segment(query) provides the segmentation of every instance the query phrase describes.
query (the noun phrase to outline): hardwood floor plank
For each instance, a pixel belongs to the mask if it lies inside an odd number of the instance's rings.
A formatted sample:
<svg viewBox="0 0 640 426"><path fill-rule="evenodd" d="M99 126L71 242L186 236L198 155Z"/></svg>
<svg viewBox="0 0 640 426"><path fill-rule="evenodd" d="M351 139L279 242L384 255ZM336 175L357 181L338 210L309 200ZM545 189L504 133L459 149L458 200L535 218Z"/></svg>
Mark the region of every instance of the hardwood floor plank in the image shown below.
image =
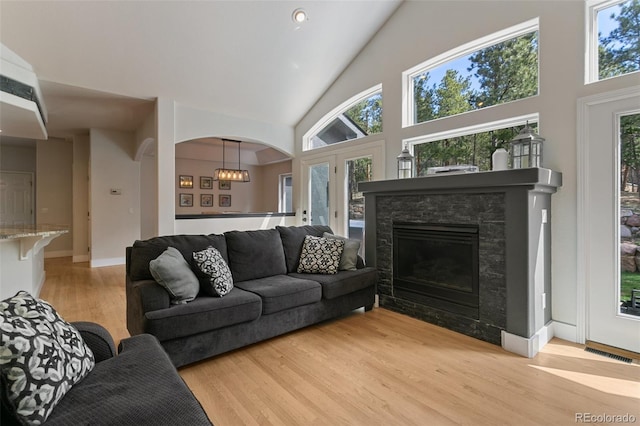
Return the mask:
<svg viewBox="0 0 640 426"><path fill-rule="evenodd" d="M640 364L628 364L584 351L584 346L554 339L532 360L509 353L499 347L384 309L376 308L370 312L356 311L342 318L313 326L181 368L179 372L216 425L504 425L576 425L576 413L632 415L640 422ZM124 266L89 268L87 263L73 265L69 259L46 259L45 266L47 277L40 297L50 302L69 321L88 320L100 323L110 331L117 342L126 337Z"/></svg>

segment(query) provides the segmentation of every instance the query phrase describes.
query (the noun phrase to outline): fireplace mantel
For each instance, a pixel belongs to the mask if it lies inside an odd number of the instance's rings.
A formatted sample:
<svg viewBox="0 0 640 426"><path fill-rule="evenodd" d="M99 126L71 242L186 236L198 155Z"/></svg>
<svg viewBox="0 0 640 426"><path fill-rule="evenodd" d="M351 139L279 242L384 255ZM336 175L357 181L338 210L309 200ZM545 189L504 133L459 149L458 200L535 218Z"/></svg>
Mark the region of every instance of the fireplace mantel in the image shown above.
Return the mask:
<svg viewBox="0 0 640 426"><path fill-rule="evenodd" d="M525 169L460 174L445 174L408 179L362 182L358 187L365 195L365 253L367 265L377 266L380 273L378 292L381 306L413 316L495 344L500 344L507 350L531 357L552 337L547 325L551 319L551 196L562 184L562 174L542 167ZM480 230L480 243L482 255L480 259L480 320L446 312L395 296L391 260L393 251L391 234L393 222L412 222L478 225Z"/></svg>

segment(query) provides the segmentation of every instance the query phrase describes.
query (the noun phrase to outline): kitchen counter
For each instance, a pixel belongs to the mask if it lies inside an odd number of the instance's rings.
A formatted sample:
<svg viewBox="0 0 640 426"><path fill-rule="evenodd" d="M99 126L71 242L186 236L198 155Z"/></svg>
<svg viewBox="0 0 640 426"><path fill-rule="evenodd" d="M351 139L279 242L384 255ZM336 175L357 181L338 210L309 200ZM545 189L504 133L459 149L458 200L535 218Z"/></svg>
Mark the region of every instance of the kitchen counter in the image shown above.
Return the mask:
<svg viewBox="0 0 640 426"><path fill-rule="evenodd" d="M22 226L0 227L0 301L14 295L21 290L27 291L37 298L45 279L44 262L44 248L55 238L70 231L67 227L53 225L32 225L28 226Z"/></svg>

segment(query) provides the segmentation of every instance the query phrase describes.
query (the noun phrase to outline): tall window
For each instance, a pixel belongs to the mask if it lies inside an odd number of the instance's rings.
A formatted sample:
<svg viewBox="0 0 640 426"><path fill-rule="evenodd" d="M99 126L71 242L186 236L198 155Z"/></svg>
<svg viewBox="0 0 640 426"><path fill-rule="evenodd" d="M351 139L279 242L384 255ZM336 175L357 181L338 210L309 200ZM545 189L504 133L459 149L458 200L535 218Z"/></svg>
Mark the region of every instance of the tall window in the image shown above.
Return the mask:
<svg viewBox="0 0 640 426"><path fill-rule="evenodd" d="M409 101L405 106L405 125L412 125L537 95L538 89L538 18L525 23L471 42L431 59L404 73L404 82Z"/></svg>
<svg viewBox="0 0 640 426"><path fill-rule="evenodd" d="M591 35L590 39L591 49L591 75L590 81L595 81L622 75L640 70L640 0L615 0L601 1L591 1L589 10Z"/></svg>
<svg viewBox="0 0 640 426"><path fill-rule="evenodd" d="M380 85L359 94L348 100L329 113L310 130L304 138L303 150L310 150L324 147L330 145L364 137L371 134L381 133L382 129L382 87Z"/></svg>
<svg viewBox="0 0 640 426"><path fill-rule="evenodd" d="M619 294L620 304L620 311L627 314L640 316L640 271L636 263L636 251L640 243L640 231L637 226L640 222L640 114L622 116L619 123L620 135L619 162L620 160L619 174L620 187L619 198L620 223L621 273Z"/></svg>
<svg viewBox="0 0 640 426"><path fill-rule="evenodd" d="M293 212L292 191L292 174L288 174L283 174L279 175L279 212L284 213Z"/></svg>
<svg viewBox="0 0 640 426"><path fill-rule="evenodd" d="M462 129L439 135L432 136L428 139L417 139L410 142L413 146L416 166L416 175L421 176L429 175L429 168L459 165L468 165L477 166L480 171L492 170L492 154L499 147L509 150L509 141L523 128L527 121L532 129L537 132L537 114L525 118L521 117L501 122L490 124L480 131L475 131Z"/></svg>

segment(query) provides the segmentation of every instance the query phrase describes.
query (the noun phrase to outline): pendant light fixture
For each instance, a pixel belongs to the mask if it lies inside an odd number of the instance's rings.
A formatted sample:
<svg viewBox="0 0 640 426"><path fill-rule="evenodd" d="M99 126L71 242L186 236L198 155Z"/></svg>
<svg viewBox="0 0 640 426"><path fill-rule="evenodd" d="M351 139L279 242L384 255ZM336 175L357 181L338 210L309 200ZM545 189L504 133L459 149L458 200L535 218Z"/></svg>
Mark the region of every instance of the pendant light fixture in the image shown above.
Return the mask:
<svg viewBox="0 0 640 426"><path fill-rule="evenodd" d="M216 181L223 181L246 182L250 182L250 177L248 169L240 169L240 145L241 141L235 140L226 139L222 139L223 143L223 167L219 168L214 171L213 180ZM226 142L230 142L237 143L238 147L238 169L230 169L226 168Z"/></svg>

